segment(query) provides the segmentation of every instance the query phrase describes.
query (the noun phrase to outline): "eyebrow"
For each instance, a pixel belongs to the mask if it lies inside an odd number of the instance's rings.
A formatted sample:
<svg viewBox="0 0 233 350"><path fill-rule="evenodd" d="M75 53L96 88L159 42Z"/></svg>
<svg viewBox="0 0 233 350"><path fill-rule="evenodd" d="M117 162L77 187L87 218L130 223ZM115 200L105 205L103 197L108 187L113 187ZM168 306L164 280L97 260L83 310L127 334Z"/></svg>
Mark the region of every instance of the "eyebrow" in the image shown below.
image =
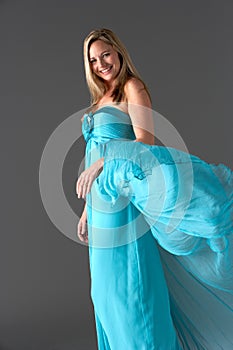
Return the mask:
<svg viewBox="0 0 233 350"><path fill-rule="evenodd" d="M109 50L107 50L103 51L100 55L102 55L107 52L109 52ZM94 58L96 57L90 57L90 60Z"/></svg>

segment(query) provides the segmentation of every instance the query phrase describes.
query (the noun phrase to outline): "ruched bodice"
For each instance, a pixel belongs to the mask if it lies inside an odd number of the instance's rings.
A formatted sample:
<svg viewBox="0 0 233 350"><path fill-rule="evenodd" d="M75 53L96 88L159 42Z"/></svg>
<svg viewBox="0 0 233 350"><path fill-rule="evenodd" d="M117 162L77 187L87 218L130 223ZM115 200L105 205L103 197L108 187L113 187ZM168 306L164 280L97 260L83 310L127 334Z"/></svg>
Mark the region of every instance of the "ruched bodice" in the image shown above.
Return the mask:
<svg viewBox="0 0 233 350"><path fill-rule="evenodd" d="M111 139L118 139L120 138L125 139L129 139L133 140L135 137L133 129L129 115L121 110L115 107L109 106L105 106L100 108L95 112L84 113L82 128L84 139L87 143L91 139L98 143L103 143L108 141Z"/></svg>

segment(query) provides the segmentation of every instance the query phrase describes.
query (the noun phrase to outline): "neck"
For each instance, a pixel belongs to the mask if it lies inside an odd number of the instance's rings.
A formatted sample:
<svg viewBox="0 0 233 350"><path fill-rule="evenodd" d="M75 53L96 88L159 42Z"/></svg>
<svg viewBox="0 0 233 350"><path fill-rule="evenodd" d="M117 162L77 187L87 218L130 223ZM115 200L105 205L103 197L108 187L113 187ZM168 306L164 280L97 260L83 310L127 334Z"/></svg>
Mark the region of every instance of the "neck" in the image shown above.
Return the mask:
<svg viewBox="0 0 233 350"><path fill-rule="evenodd" d="M106 82L107 92L108 94L108 92L111 93L114 89L116 86L116 81L111 81L113 82Z"/></svg>

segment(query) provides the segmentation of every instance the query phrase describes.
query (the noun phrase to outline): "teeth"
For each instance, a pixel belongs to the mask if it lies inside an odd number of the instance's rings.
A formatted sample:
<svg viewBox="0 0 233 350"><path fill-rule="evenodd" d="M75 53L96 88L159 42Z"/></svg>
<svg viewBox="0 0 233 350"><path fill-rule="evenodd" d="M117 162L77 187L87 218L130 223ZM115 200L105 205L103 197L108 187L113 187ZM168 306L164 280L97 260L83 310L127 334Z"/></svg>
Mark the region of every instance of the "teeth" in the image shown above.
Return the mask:
<svg viewBox="0 0 233 350"><path fill-rule="evenodd" d="M107 68L103 70L100 72L104 73L110 70L112 68Z"/></svg>

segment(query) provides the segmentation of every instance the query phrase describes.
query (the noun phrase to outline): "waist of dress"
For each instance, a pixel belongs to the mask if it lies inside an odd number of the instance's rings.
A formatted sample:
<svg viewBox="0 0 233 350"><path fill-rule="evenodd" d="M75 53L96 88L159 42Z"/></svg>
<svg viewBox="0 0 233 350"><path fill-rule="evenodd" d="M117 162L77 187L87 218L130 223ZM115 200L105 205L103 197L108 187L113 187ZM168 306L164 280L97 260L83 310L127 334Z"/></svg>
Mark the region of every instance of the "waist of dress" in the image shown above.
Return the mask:
<svg viewBox="0 0 233 350"><path fill-rule="evenodd" d="M133 136L130 137L128 136L123 137L116 135L113 137L105 136L101 136L92 134L91 136L86 139L86 143L92 144L90 143L99 144L106 143L113 140L121 141L131 141L135 140L135 137Z"/></svg>

